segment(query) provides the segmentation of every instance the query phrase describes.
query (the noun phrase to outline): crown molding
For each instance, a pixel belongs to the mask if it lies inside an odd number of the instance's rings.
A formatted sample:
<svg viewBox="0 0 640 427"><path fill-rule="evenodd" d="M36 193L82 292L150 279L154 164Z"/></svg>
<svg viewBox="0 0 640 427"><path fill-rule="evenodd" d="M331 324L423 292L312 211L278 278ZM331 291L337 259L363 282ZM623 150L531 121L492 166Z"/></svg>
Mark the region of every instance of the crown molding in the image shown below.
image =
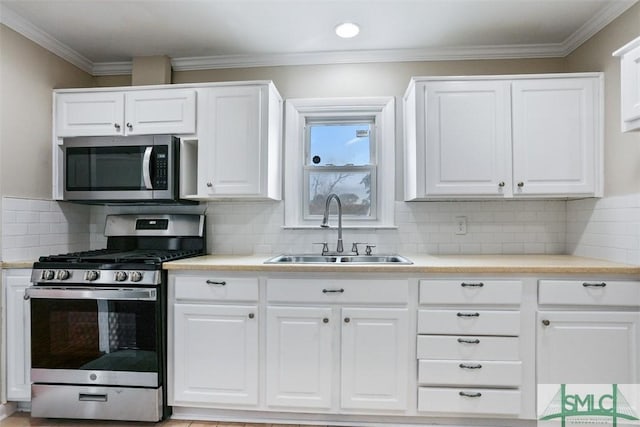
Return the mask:
<svg viewBox="0 0 640 427"><path fill-rule="evenodd" d="M602 11L588 21L561 43L547 44L475 46L428 49L399 49L302 53L282 53L251 55L221 55L215 56L172 58L172 68L176 71L188 71L212 69L307 65L388 62L405 62L463 60L545 58L560 58L568 55L636 3L639 0L619 0L611 3ZM127 75L132 73L132 61L112 62L93 62L45 32L0 3L0 22L46 49L94 76L117 75Z"/></svg>
<svg viewBox="0 0 640 427"><path fill-rule="evenodd" d="M4 4L0 3L0 23L1 23L27 38L56 55L86 72L92 74L93 65L92 61L77 52L65 44L59 41L49 34L43 31L10 9Z"/></svg>
<svg viewBox="0 0 640 427"><path fill-rule="evenodd" d="M132 61L123 61L121 62L108 62L94 63L92 69L92 75L96 76L117 75L129 75L132 73L133 65Z"/></svg>
<svg viewBox="0 0 640 427"><path fill-rule="evenodd" d="M562 43L563 47L563 56L567 56L618 17L637 2L639 0L620 0L611 3L603 10L586 22L576 31L572 34Z"/></svg>

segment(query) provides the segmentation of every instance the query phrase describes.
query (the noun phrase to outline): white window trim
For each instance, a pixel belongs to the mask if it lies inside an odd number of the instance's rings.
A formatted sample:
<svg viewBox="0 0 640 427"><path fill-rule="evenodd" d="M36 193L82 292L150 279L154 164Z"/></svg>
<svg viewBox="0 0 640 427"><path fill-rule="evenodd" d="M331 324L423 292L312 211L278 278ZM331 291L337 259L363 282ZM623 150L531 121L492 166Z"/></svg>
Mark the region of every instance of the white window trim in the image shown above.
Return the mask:
<svg viewBox="0 0 640 427"><path fill-rule="evenodd" d="M364 97L356 98L287 99L285 103L285 140L284 197L285 209L284 228L315 228L319 226L318 221L304 220L302 199L303 195L304 176L303 172L305 127L308 118L313 118L366 115L374 116L376 129L374 133L377 159L377 220L350 220L344 216L343 221L343 228L395 228L394 212L395 190L395 97Z"/></svg>

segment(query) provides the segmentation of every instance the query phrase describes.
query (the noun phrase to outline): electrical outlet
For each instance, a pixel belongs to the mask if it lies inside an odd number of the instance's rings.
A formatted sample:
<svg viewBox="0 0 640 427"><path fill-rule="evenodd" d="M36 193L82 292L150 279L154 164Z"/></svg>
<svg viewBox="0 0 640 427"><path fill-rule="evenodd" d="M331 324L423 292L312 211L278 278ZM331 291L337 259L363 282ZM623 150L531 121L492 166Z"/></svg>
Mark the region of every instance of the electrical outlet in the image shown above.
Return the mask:
<svg viewBox="0 0 640 427"><path fill-rule="evenodd" d="M467 234L467 217L463 216L458 216L460 217L455 217L455 234L462 235Z"/></svg>

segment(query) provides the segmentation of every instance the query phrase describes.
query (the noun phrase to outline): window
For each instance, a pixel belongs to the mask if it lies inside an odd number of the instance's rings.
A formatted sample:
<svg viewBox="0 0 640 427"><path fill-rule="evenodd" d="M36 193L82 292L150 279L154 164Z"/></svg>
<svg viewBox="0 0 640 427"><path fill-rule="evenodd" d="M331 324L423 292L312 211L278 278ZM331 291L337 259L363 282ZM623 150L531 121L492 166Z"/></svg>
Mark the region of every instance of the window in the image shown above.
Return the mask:
<svg viewBox="0 0 640 427"><path fill-rule="evenodd" d="M348 227L393 227L394 177L395 153L394 105L393 98L341 98L336 99L302 100L287 100L285 148L285 227L319 226L324 211L326 199L333 192L341 198L344 224ZM332 204L332 214L336 214L336 205Z"/></svg>

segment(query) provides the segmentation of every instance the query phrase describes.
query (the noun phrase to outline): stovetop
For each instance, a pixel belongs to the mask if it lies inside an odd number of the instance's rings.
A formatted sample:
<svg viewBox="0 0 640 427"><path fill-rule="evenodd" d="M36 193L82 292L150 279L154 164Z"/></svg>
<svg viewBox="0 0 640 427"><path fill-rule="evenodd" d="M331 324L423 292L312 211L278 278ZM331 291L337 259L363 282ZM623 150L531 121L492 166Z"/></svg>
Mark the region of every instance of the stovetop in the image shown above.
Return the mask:
<svg viewBox="0 0 640 427"><path fill-rule="evenodd" d="M112 266L119 264L146 264L160 267L162 263L170 261L202 254L202 250L188 249L173 250L155 249L122 250L120 249L102 249L96 250L44 256L39 258L39 263L69 263L68 268L80 268L85 264L106 264Z"/></svg>

